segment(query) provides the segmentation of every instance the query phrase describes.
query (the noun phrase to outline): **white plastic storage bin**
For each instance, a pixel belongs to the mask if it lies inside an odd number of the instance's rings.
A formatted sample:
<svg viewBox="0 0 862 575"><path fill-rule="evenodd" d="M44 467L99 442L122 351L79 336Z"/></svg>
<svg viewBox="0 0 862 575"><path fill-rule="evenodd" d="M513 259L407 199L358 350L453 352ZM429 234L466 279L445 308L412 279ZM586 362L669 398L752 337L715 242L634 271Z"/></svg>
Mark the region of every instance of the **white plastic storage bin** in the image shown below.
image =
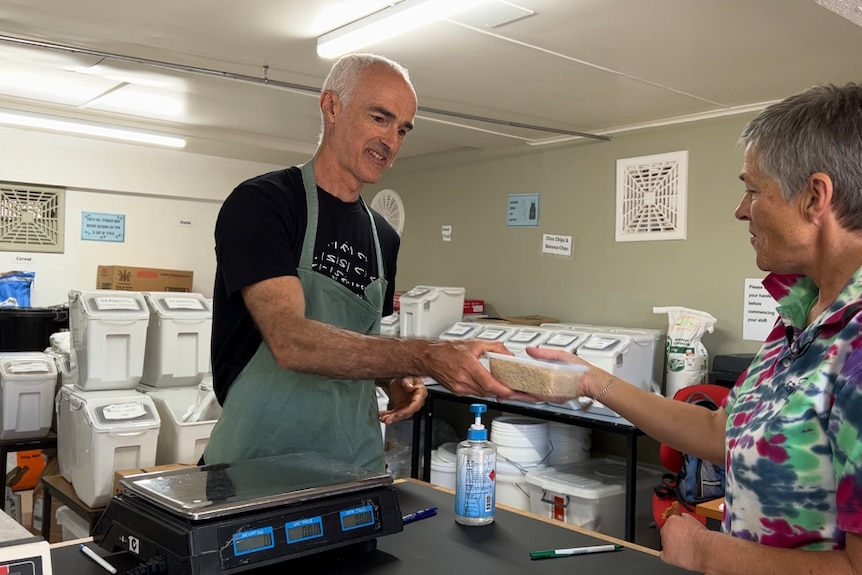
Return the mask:
<svg viewBox="0 0 862 575"><path fill-rule="evenodd" d="M138 292L102 290L92 291L69 291L70 327L72 338L72 347L78 367L78 387L85 390L133 389L140 381L142 375L149 313L143 295Z"/></svg>
<svg viewBox="0 0 862 575"><path fill-rule="evenodd" d="M57 452L60 474L68 482L72 483L72 471L76 464L76 451L74 447L76 439L75 422L72 416L70 396L76 389L71 385L62 385L56 395L55 400L56 425L57 433Z"/></svg>
<svg viewBox="0 0 862 575"><path fill-rule="evenodd" d="M625 534L625 517L626 465L623 459L606 457L592 459L560 466L550 467L527 473L526 478L530 491L530 509L535 514L623 539ZM652 520L651 497L654 487L661 484L662 470L639 464L637 468L636 495L636 533L644 534Z"/></svg>
<svg viewBox="0 0 862 575"><path fill-rule="evenodd" d="M52 403L58 380L58 375L55 361L43 352L8 352L0 356L0 384L2 388L0 416L0 440L40 438L47 436L52 424Z"/></svg>
<svg viewBox="0 0 862 575"><path fill-rule="evenodd" d="M200 383L209 370L212 324L212 308L206 298L197 293L155 292L145 292L144 297L149 309L149 313L143 369L141 383L153 387L170 387L184 385L194 386Z"/></svg>
<svg viewBox="0 0 862 575"><path fill-rule="evenodd" d="M91 392L76 390L69 395L71 415L75 432L74 443L68 446L76 451L72 471L72 482L76 495L89 507L100 507L106 505L112 495L113 475L116 470L147 467L155 465L160 419L153 401L150 397L134 390L124 390Z"/></svg>
<svg viewBox="0 0 862 575"><path fill-rule="evenodd" d="M537 346L546 349L552 349L569 352L575 354L577 350L589 337L591 333L568 329L560 329L555 331L552 335Z"/></svg>
<svg viewBox="0 0 862 575"><path fill-rule="evenodd" d="M159 431L155 465L179 463L196 464L200 459L209 440L213 428L221 414L221 408L216 399L212 386L203 383L196 387L182 386L171 388L149 388L140 385L137 389L151 398L158 412L161 424Z"/></svg>
<svg viewBox="0 0 862 575"><path fill-rule="evenodd" d="M456 287L417 286L401 295L399 299L400 311L400 332L402 337L419 337L436 338L448 327L463 317L463 311L465 295L465 287Z"/></svg>
<svg viewBox="0 0 862 575"><path fill-rule="evenodd" d="M55 515L57 525L61 527L62 541L69 541L86 538L90 537L89 526L86 520L78 515L65 505L63 505L56 510Z"/></svg>
<svg viewBox="0 0 862 575"><path fill-rule="evenodd" d="M458 340L473 339L480 331L486 327L484 324L474 322L460 321L454 324L445 330L439 337L440 340Z"/></svg>
<svg viewBox="0 0 862 575"><path fill-rule="evenodd" d="M554 331L549 328L528 326L530 327L520 327L505 341L504 346L510 351L517 356L524 357L529 357L525 351L527 347L538 347L553 335Z"/></svg>

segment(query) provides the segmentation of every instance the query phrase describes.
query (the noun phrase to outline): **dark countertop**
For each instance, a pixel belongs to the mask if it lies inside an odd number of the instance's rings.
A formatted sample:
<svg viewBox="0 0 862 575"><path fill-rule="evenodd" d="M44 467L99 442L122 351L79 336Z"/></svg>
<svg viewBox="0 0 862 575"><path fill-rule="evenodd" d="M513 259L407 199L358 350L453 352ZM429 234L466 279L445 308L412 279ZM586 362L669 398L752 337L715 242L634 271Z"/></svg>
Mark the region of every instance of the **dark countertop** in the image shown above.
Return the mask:
<svg viewBox="0 0 862 575"><path fill-rule="evenodd" d="M290 572L326 575L357 574L392 575L470 574L521 575L529 573L578 575L611 573L615 575L675 575L689 572L665 564L657 557L659 552L522 512L498 507L494 524L480 527L465 527L454 522L454 498L453 493L412 479L395 484L402 514L433 506L439 507L436 516L405 525L403 532L383 537L377 541L377 550L366 553L354 553L338 550L290 560ZM78 545L52 546L53 575L105 575L106 571L80 552ZM624 551L535 561L530 560L529 551L603 544L609 541L626 545ZM287 571L286 562L243 572L252 575L281 575Z"/></svg>

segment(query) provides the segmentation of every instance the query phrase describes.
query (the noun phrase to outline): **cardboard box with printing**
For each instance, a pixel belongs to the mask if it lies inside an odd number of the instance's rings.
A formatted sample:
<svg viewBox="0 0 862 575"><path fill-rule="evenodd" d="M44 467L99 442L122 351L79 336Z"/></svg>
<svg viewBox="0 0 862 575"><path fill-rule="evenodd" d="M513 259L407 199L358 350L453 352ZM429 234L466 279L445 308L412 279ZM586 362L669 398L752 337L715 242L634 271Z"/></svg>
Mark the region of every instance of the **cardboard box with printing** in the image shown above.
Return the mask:
<svg viewBox="0 0 862 575"><path fill-rule="evenodd" d="M96 285L97 289L123 290L132 291L191 292L193 280L193 271L137 267L117 265L98 265Z"/></svg>

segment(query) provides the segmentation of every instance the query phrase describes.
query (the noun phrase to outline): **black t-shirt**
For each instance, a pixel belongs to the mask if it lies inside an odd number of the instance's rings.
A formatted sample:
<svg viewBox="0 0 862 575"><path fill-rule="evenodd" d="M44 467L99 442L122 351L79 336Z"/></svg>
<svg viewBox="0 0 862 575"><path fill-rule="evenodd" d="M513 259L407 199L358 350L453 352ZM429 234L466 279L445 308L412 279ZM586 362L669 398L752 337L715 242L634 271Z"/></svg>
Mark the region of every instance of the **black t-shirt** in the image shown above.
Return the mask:
<svg viewBox="0 0 862 575"><path fill-rule="evenodd" d="M272 277L296 276L307 224L307 206L301 171L298 166L262 175L242 183L230 194L221 207L215 226L215 248L217 263L215 279L212 339L212 362L214 386L219 401L223 402L229 387L257 350L262 338L242 298L242 288ZM315 243L313 269L337 281L361 297L366 286L379 276L376 253L368 214L362 201L346 203L318 187L318 231ZM400 244L399 235L382 216L372 211L378 234L388 286L384 301L383 315L392 314L397 254Z"/></svg>

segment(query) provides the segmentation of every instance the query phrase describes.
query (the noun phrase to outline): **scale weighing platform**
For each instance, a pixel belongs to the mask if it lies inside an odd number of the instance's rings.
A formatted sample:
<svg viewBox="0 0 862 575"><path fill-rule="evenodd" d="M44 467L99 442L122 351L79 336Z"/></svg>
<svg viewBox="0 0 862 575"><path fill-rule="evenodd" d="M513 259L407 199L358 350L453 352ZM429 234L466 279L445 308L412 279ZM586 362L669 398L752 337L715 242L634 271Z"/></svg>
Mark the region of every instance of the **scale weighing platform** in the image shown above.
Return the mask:
<svg viewBox="0 0 862 575"><path fill-rule="evenodd" d="M378 537L403 531L403 523L391 475L355 467L314 454L304 453L134 475L120 480L126 491L113 497L95 529L94 538L104 550L120 561L131 559L168 575L230 574L336 548L355 545L361 550L374 551Z"/></svg>

